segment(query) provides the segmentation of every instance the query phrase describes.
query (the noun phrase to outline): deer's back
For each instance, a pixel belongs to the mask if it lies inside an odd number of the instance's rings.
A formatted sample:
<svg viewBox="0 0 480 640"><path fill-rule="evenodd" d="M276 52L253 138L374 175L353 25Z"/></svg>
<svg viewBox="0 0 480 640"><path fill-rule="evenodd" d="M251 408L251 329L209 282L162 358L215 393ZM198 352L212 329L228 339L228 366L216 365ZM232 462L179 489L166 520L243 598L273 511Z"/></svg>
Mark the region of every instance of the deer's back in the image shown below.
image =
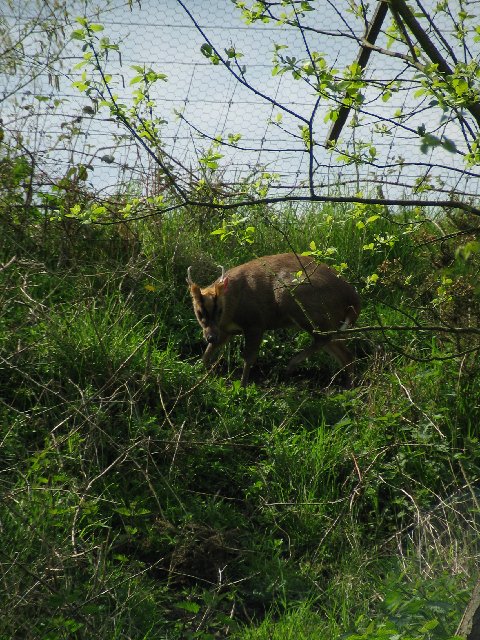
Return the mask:
<svg viewBox="0 0 480 640"><path fill-rule="evenodd" d="M230 295L235 298L235 306L234 321L243 326L258 323L265 329L298 325L307 330L317 328L326 330L338 328L345 319L348 309L354 309L354 316L358 315L360 308L360 300L355 288L338 275L326 265L317 263L313 258L288 253L258 258L228 271Z"/></svg>

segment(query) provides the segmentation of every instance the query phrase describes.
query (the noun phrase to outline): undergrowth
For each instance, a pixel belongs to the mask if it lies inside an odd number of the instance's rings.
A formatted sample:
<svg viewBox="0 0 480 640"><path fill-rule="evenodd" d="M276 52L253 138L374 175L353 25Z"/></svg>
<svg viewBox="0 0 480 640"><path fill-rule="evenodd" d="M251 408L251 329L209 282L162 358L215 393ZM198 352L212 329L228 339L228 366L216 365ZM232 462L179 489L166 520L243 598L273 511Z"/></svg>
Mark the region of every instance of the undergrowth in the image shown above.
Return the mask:
<svg viewBox="0 0 480 640"><path fill-rule="evenodd" d="M436 243L439 228L445 236L461 229L459 220L438 216L434 224L415 211L385 212L372 224L358 224L372 213L344 207L302 210L250 211L256 230L253 245L240 245L234 235L221 241L210 233L220 222L196 218L196 211L183 211L123 228L79 225L75 220L52 221L36 208L21 222L2 204L0 256L0 276L1 590L0 638L53 640L68 638L181 638L304 639L451 638L466 604L478 558L480 374L471 334L419 330L434 326L479 328L478 253L465 257L463 235ZM283 373L286 361L305 338L286 333L266 336L253 384L244 390L238 385L239 345L229 347L214 374L206 374L199 363L202 345L185 284L186 267L193 265L197 279L205 284L217 277L219 264L229 267L255 256L293 250L309 250L332 264L347 263L345 274L362 292L361 326L413 326L410 331L388 330L351 334L357 354L358 386L347 392L340 387L330 360L320 355L289 380Z"/></svg>

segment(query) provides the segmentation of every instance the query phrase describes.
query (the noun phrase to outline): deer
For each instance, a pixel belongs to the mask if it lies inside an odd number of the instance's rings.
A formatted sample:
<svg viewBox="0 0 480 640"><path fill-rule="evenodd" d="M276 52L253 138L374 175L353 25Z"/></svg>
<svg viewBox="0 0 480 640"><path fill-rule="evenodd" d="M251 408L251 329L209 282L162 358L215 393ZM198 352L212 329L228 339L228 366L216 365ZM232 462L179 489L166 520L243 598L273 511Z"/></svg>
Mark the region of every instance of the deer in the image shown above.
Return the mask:
<svg viewBox="0 0 480 640"><path fill-rule="evenodd" d="M348 387L352 386L353 366L353 356L334 331L343 331L355 324L361 309L360 297L355 288L326 264L317 262L314 257L286 253L260 257L225 271L221 266L221 276L207 287L202 288L192 280L191 265L187 270L187 281L195 315L203 331L203 336L208 344L202 358L204 364L208 369L218 352L234 335L243 334L245 344L243 354L244 365L240 385L246 387L249 381L250 370L256 361L263 336L265 331L289 327L308 332L312 337L312 343L293 357L287 367L287 374L291 373L307 358L322 349L334 358L345 373Z"/></svg>

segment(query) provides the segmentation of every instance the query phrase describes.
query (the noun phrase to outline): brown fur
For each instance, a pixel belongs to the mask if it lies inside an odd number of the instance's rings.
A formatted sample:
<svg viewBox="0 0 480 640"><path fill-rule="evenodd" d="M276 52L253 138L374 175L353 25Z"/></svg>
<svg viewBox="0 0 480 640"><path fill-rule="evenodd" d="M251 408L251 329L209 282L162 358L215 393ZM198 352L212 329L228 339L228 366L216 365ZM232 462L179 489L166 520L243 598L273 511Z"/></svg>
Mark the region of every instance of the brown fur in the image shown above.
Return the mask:
<svg viewBox="0 0 480 640"><path fill-rule="evenodd" d="M259 258L231 269L211 285L202 289L191 280L189 268L188 279L194 310L208 345L203 357L204 363L208 365L217 351L235 334L243 333L245 338L244 365L242 377L242 386L248 385L249 372L257 357L263 334L267 330L288 327L294 327L309 332L314 340L311 345L292 358L287 369L290 373L305 359L322 348L333 356L346 372L350 382L353 358L340 339L320 335L316 332L336 330L353 325L359 315L361 306L359 295L353 287L326 265L317 263L313 258L288 253Z"/></svg>

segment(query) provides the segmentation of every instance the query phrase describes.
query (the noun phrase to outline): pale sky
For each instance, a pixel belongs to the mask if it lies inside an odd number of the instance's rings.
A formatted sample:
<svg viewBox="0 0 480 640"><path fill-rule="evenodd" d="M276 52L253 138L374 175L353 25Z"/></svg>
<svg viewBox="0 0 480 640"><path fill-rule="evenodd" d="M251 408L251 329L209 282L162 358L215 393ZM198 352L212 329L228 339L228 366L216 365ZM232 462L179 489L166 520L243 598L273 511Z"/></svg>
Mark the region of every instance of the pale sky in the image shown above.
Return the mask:
<svg viewBox="0 0 480 640"><path fill-rule="evenodd" d="M299 185L306 177L308 157L298 136L300 122L287 114L283 115L282 129L268 123L280 110L242 86L221 66L214 66L199 52L204 40L176 0L142 0L140 8L136 3L131 11L124 2L114 2L95 19L106 27L103 34L121 45L122 67L114 51L110 59L110 69L121 100L128 100L133 64L147 65L168 76L168 82L156 84L157 113L167 120L161 133L166 149L186 165L193 165L207 143L174 114L180 110L193 127L213 137L241 133L239 146L249 150L227 149L224 164L226 180L240 179L257 163L280 175L280 183L288 186ZM221 51L233 45L245 55L240 62L247 67L246 79L258 90L305 117L309 117L316 98L305 84L287 75L272 77L273 43L288 44L287 54L303 59L306 55L301 33L290 28L265 25L246 26L232 4L226 0L186 0L187 5L214 45ZM112 189L122 178L139 180L139 185L149 185L149 161L144 153L133 153L128 140L111 152L112 134L128 133L107 120L107 112L101 112L94 119L86 115L79 124L83 132L76 142L74 152L61 150L61 143L54 154L45 155L47 170L60 176L68 161L90 163L95 168L89 175L95 188ZM362 129L356 129L357 140L375 143L380 164L392 162L399 156L411 161L427 163L431 160L443 165L462 167L461 159L442 150L421 154L419 137L407 132L397 131L395 138L378 136L374 126L378 114L391 117L397 108L409 108L412 93L397 94L387 103L377 100L375 90L368 90ZM39 105L26 90L65 100L56 112L42 103L45 115L30 124L36 131L36 144L45 149L65 131L87 102L71 87L73 59L66 59L58 74L60 91L50 84L45 73L38 78L36 86L25 89L18 97L23 104L34 103L36 110ZM332 35L308 35L309 49L324 54L326 61L340 70L355 60L359 47L353 39L334 36L337 31L347 31L342 18L354 27L355 21L349 13L347 0L338 0L334 3L322 0L316 3L320 10L307 16L312 25ZM323 190L343 179L355 190L356 168L338 163L337 158L318 145L315 156L320 164L316 171L316 181ZM396 77L401 68L397 60L373 53L366 76L383 80ZM321 103L315 118L315 139L323 144L331 124L323 122L327 104ZM388 183L396 179L395 172L390 176L384 170L360 167L360 176L371 186L374 178L383 177ZM408 123L413 129L422 124L433 130L439 125L441 114L429 112L427 120L423 114ZM424 171L420 166L405 168L399 184L410 183ZM471 177L460 186L472 193L478 192L478 180ZM452 182L457 178L446 169L438 169L435 174ZM77 40L67 47L71 57L81 55ZM458 129L451 126L444 132L461 143ZM15 15L1 3L6 19L15 25ZM386 184L384 191L397 194L402 188ZM9 79L0 74L0 91L6 89ZM443 25L443 34L454 46L456 42L448 33L447 25ZM349 140L353 130L346 126L342 135ZM100 158L113 154L114 163L108 164ZM25 16L24 3L16 19ZM433 0L427 0L426 7L435 4ZM384 47L385 37L377 42ZM358 23L357 33L361 33L362 25Z"/></svg>

